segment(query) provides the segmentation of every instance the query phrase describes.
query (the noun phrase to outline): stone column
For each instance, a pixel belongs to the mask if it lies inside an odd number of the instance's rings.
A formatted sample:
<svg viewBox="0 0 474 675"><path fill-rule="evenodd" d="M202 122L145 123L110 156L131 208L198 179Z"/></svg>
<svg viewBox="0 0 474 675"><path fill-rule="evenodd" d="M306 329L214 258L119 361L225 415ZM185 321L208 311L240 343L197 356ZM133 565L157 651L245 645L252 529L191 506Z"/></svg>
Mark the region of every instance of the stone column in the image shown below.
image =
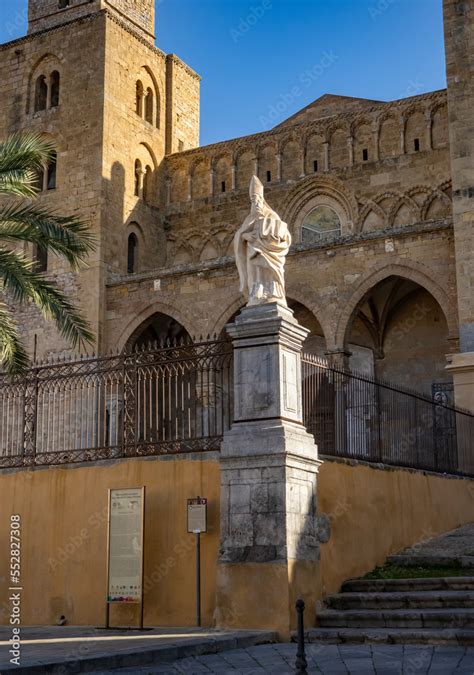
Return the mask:
<svg viewBox="0 0 474 675"><path fill-rule="evenodd" d="M282 177L282 156L279 152L276 156L277 166L277 174L276 178L277 182L280 182Z"/></svg>
<svg viewBox="0 0 474 675"><path fill-rule="evenodd" d="M231 187L232 191L235 191L236 187L236 165L234 164L232 164L231 169Z"/></svg>
<svg viewBox="0 0 474 675"><path fill-rule="evenodd" d="M354 139L351 135L348 138L348 142L349 162L349 166L352 166L354 163Z"/></svg>
<svg viewBox="0 0 474 675"><path fill-rule="evenodd" d="M324 155L324 171L329 171L329 142L325 142L323 143Z"/></svg>
<svg viewBox="0 0 474 675"><path fill-rule="evenodd" d="M168 178L167 177L166 184L166 204L168 207L171 203L171 180Z"/></svg>
<svg viewBox="0 0 474 675"><path fill-rule="evenodd" d="M405 120L402 119L401 124L402 125L400 131L400 152L402 155L405 154L406 149L405 148Z"/></svg>
<svg viewBox="0 0 474 675"><path fill-rule="evenodd" d="M212 169L210 169L209 178L209 182L210 196L213 197L215 193L215 171Z"/></svg>
<svg viewBox="0 0 474 675"><path fill-rule="evenodd" d="M300 178L304 178L306 175L306 149L304 146L300 149L302 150L301 161L301 167Z"/></svg>
<svg viewBox="0 0 474 675"><path fill-rule="evenodd" d="M301 373L300 355L302 343L308 331L300 326L289 309L276 303L244 308L233 324L226 326L234 344L234 424L224 436L221 451L221 546L218 567L216 617L218 626L272 628L287 638L294 622L294 602L299 595L303 595L309 607L314 606L319 590L319 549L316 533L316 476L320 464L313 436L307 433L302 423Z"/></svg>
<svg viewBox="0 0 474 675"><path fill-rule="evenodd" d="M52 79L51 75L50 75L47 80L47 92L46 109L50 109L51 108L52 90Z"/></svg>
<svg viewBox="0 0 474 675"><path fill-rule="evenodd" d="M193 177L192 179L192 174L188 174L188 189L187 200L190 201L192 200L192 183Z"/></svg>
<svg viewBox="0 0 474 675"><path fill-rule="evenodd" d="M430 151L431 149L432 151L432 120L430 116L426 118L426 150Z"/></svg>
<svg viewBox="0 0 474 675"><path fill-rule="evenodd" d="M379 159L379 141L380 143L379 134L379 129L377 126L374 130L373 134L374 144L374 161L378 161Z"/></svg>

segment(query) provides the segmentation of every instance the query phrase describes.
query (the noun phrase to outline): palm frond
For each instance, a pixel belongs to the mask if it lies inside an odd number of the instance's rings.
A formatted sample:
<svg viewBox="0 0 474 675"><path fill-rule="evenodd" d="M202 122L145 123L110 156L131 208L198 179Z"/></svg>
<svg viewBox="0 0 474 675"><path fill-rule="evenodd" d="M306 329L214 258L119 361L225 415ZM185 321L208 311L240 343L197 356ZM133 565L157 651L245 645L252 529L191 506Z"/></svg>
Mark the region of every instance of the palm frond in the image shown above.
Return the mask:
<svg viewBox="0 0 474 675"><path fill-rule="evenodd" d="M35 173L43 168L51 158L54 151L53 145L43 137L37 134L16 133L10 136L4 141L0 143L0 193L24 196L30 196L35 193L34 184Z"/></svg>
<svg viewBox="0 0 474 675"><path fill-rule="evenodd" d="M95 240L87 224L78 218L58 216L55 212L29 204L25 205L12 204L0 209L0 240L13 242L18 241L33 243L64 257L75 270L79 264L87 255L95 249Z"/></svg>
<svg viewBox="0 0 474 675"><path fill-rule="evenodd" d="M3 280L4 290L9 293L14 301L22 303L32 301L40 310L45 317L53 319L61 335L75 347L94 343L94 336L86 321L62 291L42 276L34 271L34 263L26 258L22 253L0 248L0 274Z"/></svg>
<svg viewBox="0 0 474 675"><path fill-rule="evenodd" d="M11 314L3 303L0 303L0 367L9 373L24 373L28 367L29 361L27 353L18 336L17 326Z"/></svg>

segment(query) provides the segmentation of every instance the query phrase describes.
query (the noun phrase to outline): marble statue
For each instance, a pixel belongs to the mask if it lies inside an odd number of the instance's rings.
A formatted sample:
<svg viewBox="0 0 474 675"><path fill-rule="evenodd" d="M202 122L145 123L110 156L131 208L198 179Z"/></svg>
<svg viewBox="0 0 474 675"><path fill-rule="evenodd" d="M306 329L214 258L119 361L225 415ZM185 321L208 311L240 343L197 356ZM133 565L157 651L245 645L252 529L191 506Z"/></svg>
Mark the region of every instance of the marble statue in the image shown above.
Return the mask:
<svg viewBox="0 0 474 675"><path fill-rule="evenodd" d="M286 306L284 272L285 259L291 244L291 237L286 223L282 221L276 212L271 209L264 199L264 188L258 177L252 176L249 189L251 204L250 212L237 232L234 239L234 245L235 257L240 279L240 291L246 296L248 306L273 302L278 302Z"/></svg>

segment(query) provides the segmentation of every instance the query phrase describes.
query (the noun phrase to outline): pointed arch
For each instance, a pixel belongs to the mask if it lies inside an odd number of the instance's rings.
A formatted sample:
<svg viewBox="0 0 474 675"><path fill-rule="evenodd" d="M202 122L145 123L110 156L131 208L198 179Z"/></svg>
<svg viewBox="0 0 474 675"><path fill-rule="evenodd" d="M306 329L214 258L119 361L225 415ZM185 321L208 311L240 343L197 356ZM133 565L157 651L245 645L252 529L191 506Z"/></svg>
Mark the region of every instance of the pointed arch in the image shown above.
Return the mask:
<svg viewBox="0 0 474 675"><path fill-rule="evenodd" d="M436 273L429 268L416 261L405 261L388 264L383 262L373 271L364 277L349 297L345 296L341 297L340 302L341 311L336 325L334 348L344 348L347 343L349 330L353 316L362 300L370 290L380 282L391 276L398 276L413 281L430 293L438 303L442 310L447 323L450 338L456 338L458 334L458 328L456 307L451 298L441 285L436 280Z"/></svg>

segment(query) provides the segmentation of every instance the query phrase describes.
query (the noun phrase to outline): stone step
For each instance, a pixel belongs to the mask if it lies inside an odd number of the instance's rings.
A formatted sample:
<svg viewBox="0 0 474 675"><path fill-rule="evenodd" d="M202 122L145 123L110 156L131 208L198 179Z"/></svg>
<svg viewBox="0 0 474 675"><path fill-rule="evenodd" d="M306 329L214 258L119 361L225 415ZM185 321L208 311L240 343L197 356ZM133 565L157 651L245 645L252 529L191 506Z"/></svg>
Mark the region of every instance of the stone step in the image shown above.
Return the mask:
<svg viewBox="0 0 474 675"><path fill-rule="evenodd" d="M410 628L450 628L454 629L469 628L474 628L474 610L464 609L390 610L335 610L330 609L317 612L317 625L322 628Z"/></svg>
<svg viewBox="0 0 474 675"><path fill-rule="evenodd" d="M340 628L315 628L305 631L305 638L307 643L325 643L338 644L342 643L353 644L424 644L435 645L439 644L458 645L474 645L474 630L457 628L436 629L398 628L370 629ZM296 634L292 635L292 640L296 642Z"/></svg>
<svg viewBox="0 0 474 675"><path fill-rule="evenodd" d="M406 609L455 608L474 608L474 591L448 591L444 590L436 591L430 590L426 591L364 592L346 592L337 594L326 599L326 606L330 609L338 610L389 609Z"/></svg>
<svg viewBox="0 0 474 675"><path fill-rule="evenodd" d="M432 555L414 554L396 554L391 556L387 559L387 563L399 566L409 567L418 566L459 566L467 568L474 568L474 556L470 555L461 555L457 556L445 555Z"/></svg>
<svg viewBox="0 0 474 675"><path fill-rule="evenodd" d="M452 590L469 590L474 591L474 576L442 577L420 578L386 579L357 579L348 581L343 584L341 592L381 592L404 591Z"/></svg>

